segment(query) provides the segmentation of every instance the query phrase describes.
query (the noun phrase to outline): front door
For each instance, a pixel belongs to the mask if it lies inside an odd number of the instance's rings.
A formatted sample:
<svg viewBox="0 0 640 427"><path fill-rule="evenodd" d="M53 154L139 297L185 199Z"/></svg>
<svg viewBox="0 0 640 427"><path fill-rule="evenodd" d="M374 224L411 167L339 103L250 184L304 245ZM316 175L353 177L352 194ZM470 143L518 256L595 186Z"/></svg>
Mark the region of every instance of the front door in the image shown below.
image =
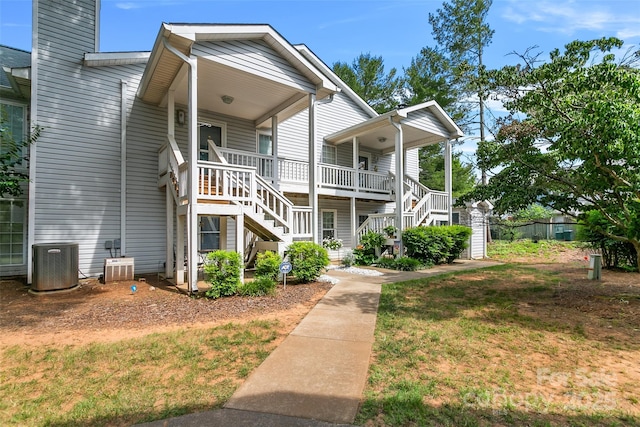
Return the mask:
<svg viewBox="0 0 640 427"><path fill-rule="evenodd" d="M207 125L209 124L199 126L199 160L206 161L213 160L213 156L211 148L212 144L218 147L223 147L225 144L224 138L223 126L213 125Z"/></svg>

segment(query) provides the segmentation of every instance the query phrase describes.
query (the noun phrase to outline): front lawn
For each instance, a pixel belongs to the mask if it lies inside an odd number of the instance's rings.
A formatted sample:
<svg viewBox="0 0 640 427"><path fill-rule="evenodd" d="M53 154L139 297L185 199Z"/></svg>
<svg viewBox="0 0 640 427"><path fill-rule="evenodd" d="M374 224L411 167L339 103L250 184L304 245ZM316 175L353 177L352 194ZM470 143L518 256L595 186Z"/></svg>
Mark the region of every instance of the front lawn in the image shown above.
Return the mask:
<svg viewBox="0 0 640 427"><path fill-rule="evenodd" d="M604 271L602 282L586 280L586 264L581 262L582 253L563 241L547 245L537 245L536 256L528 255L535 264L523 264L527 255L516 255L520 263L383 286L372 361L363 404L357 419L357 424L369 426L473 426L512 425L550 426L561 425L602 426L640 425L640 405L638 396L640 348L640 274ZM547 254L564 253L568 263L548 264Z"/></svg>

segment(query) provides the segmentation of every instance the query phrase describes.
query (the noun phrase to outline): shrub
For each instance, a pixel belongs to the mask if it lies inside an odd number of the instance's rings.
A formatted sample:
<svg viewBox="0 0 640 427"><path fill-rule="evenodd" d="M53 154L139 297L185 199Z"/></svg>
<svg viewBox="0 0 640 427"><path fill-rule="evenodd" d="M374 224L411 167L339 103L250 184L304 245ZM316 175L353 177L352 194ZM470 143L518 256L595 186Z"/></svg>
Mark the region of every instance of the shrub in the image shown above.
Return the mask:
<svg viewBox="0 0 640 427"><path fill-rule="evenodd" d="M469 243L469 239L472 233L471 228L461 225L451 225L443 227L443 231L451 236L453 240L453 245L447 258L447 263L452 263L455 259L459 258L460 254L467 248Z"/></svg>
<svg viewBox="0 0 640 427"><path fill-rule="evenodd" d="M589 248L602 254L603 267L608 268L621 268L627 270L637 270L637 256L635 248L631 243L615 240L608 237L603 233L607 232L613 235L622 234L621 230L611 225L607 219L598 211L592 210L582 214L580 218L580 226L578 229L577 238L582 241L587 243Z"/></svg>
<svg viewBox="0 0 640 427"><path fill-rule="evenodd" d="M336 250L340 249L343 245L343 241L334 237L330 237L323 239L322 246L325 248L332 250Z"/></svg>
<svg viewBox="0 0 640 427"><path fill-rule="evenodd" d="M423 267L423 264L419 260L404 256L394 260L395 262L395 269L402 271L415 271Z"/></svg>
<svg viewBox="0 0 640 427"><path fill-rule="evenodd" d="M385 239L383 235L374 231L370 231L361 236L359 245L353 251L355 262L358 265L370 265L374 263L378 256L376 253L377 249L384 245Z"/></svg>
<svg viewBox="0 0 640 427"><path fill-rule="evenodd" d="M347 268L350 267L356 263L355 258L353 252L347 252L341 260L341 265Z"/></svg>
<svg viewBox="0 0 640 427"><path fill-rule="evenodd" d="M262 276L256 275L253 281L248 281L238 288L238 294L245 296L258 296L271 295L275 294L276 284L276 280L271 278L267 276Z"/></svg>
<svg viewBox="0 0 640 427"><path fill-rule="evenodd" d="M320 275L322 271L329 263L329 257L326 249L316 243L308 241L293 242L288 248L287 251L288 258L292 265L292 273L296 279L303 283L307 283L316 280Z"/></svg>
<svg viewBox="0 0 640 427"><path fill-rule="evenodd" d="M279 267L282 261L282 257L278 254L272 251L267 251L263 252L259 252L256 259L255 266L255 276L263 276L275 281L277 280L279 273Z"/></svg>
<svg viewBox="0 0 640 427"><path fill-rule="evenodd" d="M382 268L398 270L403 271L413 271L417 270L422 267L423 267L423 263L416 259L404 256L396 259L394 258L379 258L376 262L377 266Z"/></svg>
<svg viewBox="0 0 640 427"><path fill-rule="evenodd" d="M209 253L205 261L204 270L211 285L210 289L205 292L206 296L212 298L218 298L222 296L227 296L234 295L241 284L240 278L240 274L242 266L240 255L234 251L217 250Z"/></svg>
<svg viewBox="0 0 640 427"><path fill-rule="evenodd" d="M381 247L385 241L385 237L381 234L374 231L369 231L362 236L361 236L360 240L360 244L364 250L374 250Z"/></svg>
<svg viewBox="0 0 640 427"><path fill-rule="evenodd" d="M421 226L405 230L403 234L403 240L407 253L408 257L417 259L420 262L427 265L439 264L445 262L449 263L453 262L468 245L468 239L471 234L471 229L467 227L458 225L447 226L427 227Z"/></svg>

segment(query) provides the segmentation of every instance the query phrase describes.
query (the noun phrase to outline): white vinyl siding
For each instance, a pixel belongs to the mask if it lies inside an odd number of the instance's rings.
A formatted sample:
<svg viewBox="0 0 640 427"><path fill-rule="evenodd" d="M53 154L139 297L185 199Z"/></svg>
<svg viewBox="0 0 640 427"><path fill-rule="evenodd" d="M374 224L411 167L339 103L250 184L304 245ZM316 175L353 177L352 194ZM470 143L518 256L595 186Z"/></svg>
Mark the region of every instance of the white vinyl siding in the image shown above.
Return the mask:
<svg viewBox="0 0 640 427"><path fill-rule="evenodd" d="M410 115L402 122L421 129L422 129L441 136L448 137L451 133L441 122L437 117L430 112L425 110L419 110L408 114Z"/></svg>

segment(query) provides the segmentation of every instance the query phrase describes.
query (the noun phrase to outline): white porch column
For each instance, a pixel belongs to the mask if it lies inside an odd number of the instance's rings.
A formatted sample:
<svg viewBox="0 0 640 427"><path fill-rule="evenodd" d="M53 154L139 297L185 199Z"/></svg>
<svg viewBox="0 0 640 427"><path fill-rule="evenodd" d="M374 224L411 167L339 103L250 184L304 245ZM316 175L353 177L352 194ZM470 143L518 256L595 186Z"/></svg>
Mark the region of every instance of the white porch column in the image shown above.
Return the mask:
<svg viewBox="0 0 640 427"><path fill-rule="evenodd" d="M188 146L188 156L189 160L188 175L188 195L189 201L187 209L187 214L188 274L189 281L188 288L190 293L198 292L197 281L197 263L198 259L197 246L198 220L197 210L198 168L198 107L197 90L198 86L197 77L197 58L193 56L189 57L188 92L188 137L189 141Z"/></svg>
<svg viewBox="0 0 640 427"><path fill-rule="evenodd" d="M167 182L166 189L166 199L165 203L166 217L166 224L165 269L165 278L174 278L174 268L173 231L174 225L173 198L170 187L173 183ZM175 90L169 90L168 96L167 115L167 131L168 135L175 136Z"/></svg>
<svg viewBox="0 0 640 427"><path fill-rule="evenodd" d="M359 171L358 152L359 154L358 138L354 136L352 139L352 147L353 167L355 171L354 184L355 191L358 192L360 187L359 176Z"/></svg>
<svg viewBox="0 0 640 427"><path fill-rule="evenodd" d="M402 256L404 251L402 239L403 228L403 179L404 177L403 132L401 124L393 122L393 118L389 118L390 122L396 129L395 142L395 168L396 178L395 182L396 214L395 223L397 230L397 238L400 242L399 247L398 256Z"/></svg>
<svg viewBox="0 0 640 427"><path fill-rule="evenodd" d="M171 183L167 183L165 188L166 206L166 225L165 270L165 278L173 278L173 267L174 263L173 256L173 222L174 218L173 205L173 198L170 187Z"/></svg>
<svg viewBox="0 0 640 427"><path fill-rule="evenodd" d="M318 205L317 182L317 178L316 174L318 161L316 146L316 95L312 93L309 96L309 154L309 163L308 167L309 179L309 206L311 207L312 215L312 219L311 223L312 227L312 241L316 243L320 243L318 230L319 228L319 214Z"/></svg>
<svg viewBox="0 0 640 427"><path fill-rule="evenodd" d="M452 150L451 141L447 140L445 143L444 164L445 180L445 191L448 197L448 224L451 225L452 223L452 164Z"/></svg>
<svg viewBox="0 0 640 427"><path fill-rule="evenodd" d="M278 152L278 119L277 115L273 115L271 120L272 134L271 138L272 140L272 145L273 165L272 169L273 179L273 184L275 189L279 190L279 175Z"/></svg>
<svg viewBox="0 0 640 427"><path fill-rule="evenodd" d="M356 207L356 201L355 197L351 197L350 202L351 227L351 237L352 235L351 244L353 250L357 244L357 238L356 233L358 226Z"/></svg>
<svg viewBox="0 0 640 427"><path fill-rule="evenodd" d="M177 215L176 240L176 263L175 261L176 269L176 275L175 280L177 285L181 285L184 284L185 269L184 264L184 255L185 239L184 232L186 215Z"/></svg>
<svg viewBox="0 0 640 427"><path fill-rule="evenodd" d="M241 262L243 266L244 263L244 214L236 215L236 251L240 256ZM244 281L244 269L241 265L240 272L240 280L242 284Z"/></svg>

